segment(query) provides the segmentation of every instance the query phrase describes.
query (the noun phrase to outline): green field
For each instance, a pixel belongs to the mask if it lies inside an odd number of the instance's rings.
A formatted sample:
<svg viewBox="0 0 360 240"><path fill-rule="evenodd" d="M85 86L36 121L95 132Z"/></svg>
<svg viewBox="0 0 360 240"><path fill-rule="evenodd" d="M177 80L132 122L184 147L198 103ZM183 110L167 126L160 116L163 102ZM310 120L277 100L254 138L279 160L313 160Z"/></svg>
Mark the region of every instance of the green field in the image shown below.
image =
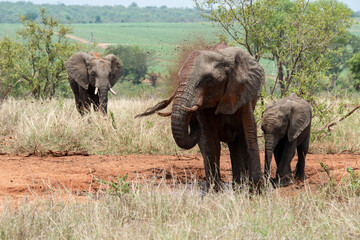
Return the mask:
<svg viewBox="0 0 360 240"><path fill-rule="evenodd" d="M19 24L0 24L0 36L1 38L7 34L11 34L16 33L14 32L22 26L23 25Z"/></svg>
<svg viewBox="0 0 360 240"><path fill-rule="evenodd" d="M166 72L169 62L173 60L176 53L177 47L181 44L186 44L199 38L204 39L208 44L216 42L217 38L216 34L216 30L211 24L191 23L117 23L113 24L79 24L73 25L74 31L73 35L90 41L91 32L96 42L127 45L137 45L149 51L154 51L157 59L153 70L157 72Z"/></svg>
<svg viewBox="0 0 360 240"><path fill-rule="evenodd" d="M187 44L200 38L211 44L218 42L217 34L222 30L218 27L213 27L211 23L157 23L152 22L148 23L119 23L97 24L72 24L73 31L72 35L90 41L91 32L94 40L99 43L108 43L112 45L122 44L123 45L137 45L149 51L154 51L156 59L150 71L166 73L167 69L171 62L177 54L178 46ZM0 24L0 36L13 33L22 25L18 24ZM271 61L263 60L261 63L265 70L267 75L274 75L276 72ZM350 31L356 35L360 35L360 28L359 19L354 19L354 24Z"/></svg>
<svg viewBox="0 0 360 240"><path fill-rule="evenodd" d="M212 27L212 24L208 23L204 24L200 23L114 23L110 24L72 24L73 31L72 35L89 41L92 32L94 41L101 43L109 43L115 45L119 44L126 45L137 45L149 51L154 51L158 60L155 62L155 66L150 70L164 72L171 61L176 54L177 47L181 44L187 44L200 38L210 44L216 42L217 38L216 33L220 30ZM0 36L14 33L22 25L18 24L0 24Z"/></svg>
<svg viewBox="0 0 360 240"><path fill-rule="evenodd" d="M351 33L357 36L360 36L360 18L355 18L354 21L354 23L351 29L350 30Z"/></svg>
<svg viewBox="0 0 360 240"><path fill-rule="evenodd" d="M137 45L148 51L153 51L155 54L155 59L149 70L166 74L176 55L180 45L186 45L200 38L209 44L213 44L218 42L217 34L221 32L221 27L215 27L210 23L158 23L151 22L147 23L121 23L87 24L75 24L71 25L73 31L72 35L90 41L91 33L94 41L98 43L107 43L111 45ZM0 24L0 37L6 34L12 34L22 26L19 24ZM276 70L273 62L268 60L262 59L260 63L264 68L267 76L276 76ZM354 19L354 24L350 32L360 37L360 19ZM97 50L102 51L102 49Z"/></svg>

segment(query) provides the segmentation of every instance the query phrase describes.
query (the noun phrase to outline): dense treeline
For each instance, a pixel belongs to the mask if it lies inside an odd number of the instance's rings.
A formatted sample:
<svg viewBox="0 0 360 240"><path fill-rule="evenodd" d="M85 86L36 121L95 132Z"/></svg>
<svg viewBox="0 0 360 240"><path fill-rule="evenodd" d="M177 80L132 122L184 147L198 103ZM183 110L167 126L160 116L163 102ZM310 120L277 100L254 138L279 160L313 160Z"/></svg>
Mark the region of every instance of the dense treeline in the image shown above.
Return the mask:
<svg viewBox="0 0 360 240"><path fill-rule="evenodd" d="M352 15L352 17L360 18L360 11L356 11L358 12L354 12Z"/></svg>
<svg viewBox="0 0 360 240"><path fill-rule="evenodd" d="M127 7L121 5L113 6L88 6L57 4L58 5L48 4L34 4L30 2L18 2L14 3L10 2L0 2L0 23L19 23L19 14L28 16L28 18L37 19L40 14L40 7L45 8L48 14L56 18L61 22L66 23L70 22L73 23L94 23L137 22L195 22L204 21L198 9L194 8L167 8L166 6L158 7L147 7L139 8L135 2Z"/></svg>

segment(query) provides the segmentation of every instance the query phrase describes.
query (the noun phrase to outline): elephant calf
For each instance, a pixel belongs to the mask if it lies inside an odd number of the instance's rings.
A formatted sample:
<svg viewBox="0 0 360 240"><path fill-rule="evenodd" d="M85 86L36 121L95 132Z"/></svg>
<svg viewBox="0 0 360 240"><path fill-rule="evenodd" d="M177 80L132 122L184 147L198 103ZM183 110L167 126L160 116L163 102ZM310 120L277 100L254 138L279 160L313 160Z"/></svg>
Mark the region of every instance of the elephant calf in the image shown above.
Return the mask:
<svg viewBox="0 0 360 240"><path fill-rule="evenodd" d="M262 118L261 127L264 133L265 143L265 169L264 171L265 177L269 177L270 173L270 168L273 152L277 166L276 175L276 181L280 181L280 186L285 186L289 185L292 179L291 168L290 163L295 154L295 148L297 149L298 161L296 166L295 177L301 180L304 180L305 157L308 152L312 113L312 109L309 103L293 94L288 97L283 98L275 102L269 103L264 112Z"/></svg>
<svg viewBox="0 0 360 240"><path fill-rule="evenodd" d="M92 103L95 111L100 109L105 115L107 112L108 90L115 94L112 88L122 75L122 65L116 55L110 54L102 58L98 53L90 53L78 52L69 58L65 65L68 75L69 82L72 90L74 92L76 105L77 109L81 115L90 110L91 103Z"/></svg>

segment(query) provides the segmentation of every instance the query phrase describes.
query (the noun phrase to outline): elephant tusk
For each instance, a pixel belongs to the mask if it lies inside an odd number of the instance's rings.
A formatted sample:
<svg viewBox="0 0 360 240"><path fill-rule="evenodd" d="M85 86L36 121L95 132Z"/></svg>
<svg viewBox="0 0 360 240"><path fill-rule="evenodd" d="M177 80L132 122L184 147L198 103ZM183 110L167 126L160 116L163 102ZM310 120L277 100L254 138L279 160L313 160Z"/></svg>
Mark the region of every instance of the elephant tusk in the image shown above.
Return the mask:
<svg viewBox="0 0 360 240"><path fill-rule="evenodd" d="M164 113L160 112L156 112L159 116L164 117L166 117L171 116L171 112Z"/></svg>
<svg viewBox="0 0 360 240"><path fill-rule="evenodd" d="M181 105L182 109L188 112L194 112L198 110L199 108L199 106L197 105L192 106L194 107L189 108L183 105L182 106Z"/></svg>
<svg viewBox="0 0 360 240"><path fill-rule="evenodd" d="M111 88L109 89L112 94L116 95L117 93Z"/></svg>
<svg viewBox="0 0 360 240"><path fill-rule="evenodd" d="M98 87L96 87L95 90L95 95L97 95L98 91Z"/></svg>

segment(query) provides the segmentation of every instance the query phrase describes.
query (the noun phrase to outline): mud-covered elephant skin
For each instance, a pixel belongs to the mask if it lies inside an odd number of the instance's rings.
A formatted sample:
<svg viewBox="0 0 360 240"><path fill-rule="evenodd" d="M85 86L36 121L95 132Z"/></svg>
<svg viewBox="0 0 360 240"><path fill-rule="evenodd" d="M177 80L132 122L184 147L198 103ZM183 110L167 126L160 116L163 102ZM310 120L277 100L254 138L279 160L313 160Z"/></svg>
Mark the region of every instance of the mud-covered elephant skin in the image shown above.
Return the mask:
<svg viewBox="0 0 360 240"><path fill-rule="evenodd" d="M90 53L78 52L69 58L65 65L68 75L70 85L75 97L76 106L81 115L89 111L92 103L95 111L101 110L105 115L107 112L108 93L109 89L112 93L117 94L111 89L122 75L122 65L116 55L110 54L102 58L98 53Z"/></svg>
<svg viewBox="0 0 360 240"><path fill-rule="evenodd" d="M263 113L261 127L264 133L265 145L265 166L264 171L265 177L269 177L271 168L272 155L274 154L275 161L277 166L275 183L280 183L280 186L286 186L290 184L293 178L290 164L295 154L295 149L297 150L298 160L294 176L300 180L304 180L305 176L305 160L309 145L310 133L312 114L312 109L309 103L294 94L274 102L270 102Z"/></svg>
<svg viewBox="0 0 360 240"><path fill-rule="evenodd" d="M204 163L206 178L209 183L213 183L217 190L220 186L220 155L221 147L220 142L226 142L229 146L234 183L239 183L246 179L256 184L260 182L262 177L257 139L257 130L253 113L260 89L264 81L264 70L253 57L240 48L230 47L222 43L202 50L193 51L188 57L178 74L179 80L178 88L170 98L159 103L138 116L146 116L165 108L173 101L171 113L160 113L160 115L171 115L171 125L173 137L178 146L184 149L189 149L198 144L201 151Z"/></svg>

